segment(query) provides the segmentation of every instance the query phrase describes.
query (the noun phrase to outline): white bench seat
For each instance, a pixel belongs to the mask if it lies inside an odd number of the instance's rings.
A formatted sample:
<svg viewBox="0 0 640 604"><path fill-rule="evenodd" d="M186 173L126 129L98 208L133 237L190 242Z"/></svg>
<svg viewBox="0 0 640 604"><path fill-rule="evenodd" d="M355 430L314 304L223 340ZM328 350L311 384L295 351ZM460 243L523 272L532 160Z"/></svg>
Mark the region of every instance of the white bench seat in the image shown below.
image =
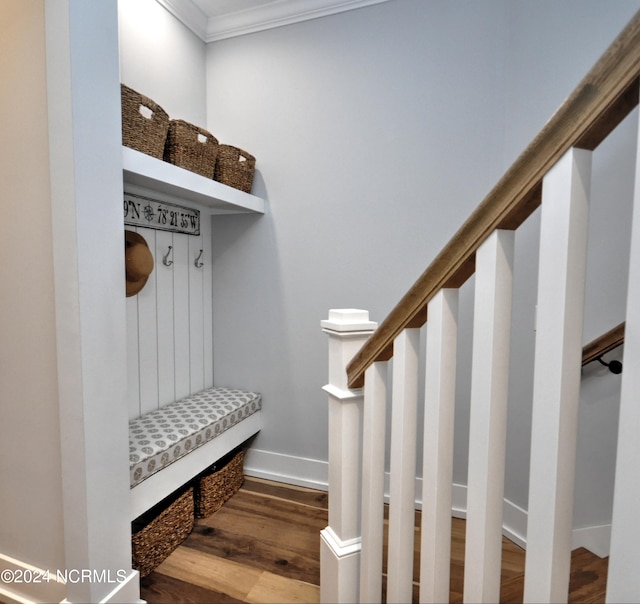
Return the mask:
<svg viewBox="0 0 640 604"><path fill-rule="evenodd" d="M131 518L135 518L190 480L196 475L259 431L261 426L261 394L224 387L213 387L194 394L146 414L129 422L130 454Z"/></svg>

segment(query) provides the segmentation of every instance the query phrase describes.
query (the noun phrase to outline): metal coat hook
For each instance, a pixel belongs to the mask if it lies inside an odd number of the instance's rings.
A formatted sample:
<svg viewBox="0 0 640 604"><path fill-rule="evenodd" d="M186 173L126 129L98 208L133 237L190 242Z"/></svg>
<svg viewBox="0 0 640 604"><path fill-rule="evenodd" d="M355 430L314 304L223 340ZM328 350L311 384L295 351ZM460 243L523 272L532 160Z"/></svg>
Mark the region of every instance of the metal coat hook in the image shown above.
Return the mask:
<svg viewBox="0 0 640 604"><path fill-rule="evenodd" d="M622 373L623 366L621 362L616 360L613 360L608 363L603 360L602 357L598 357L596 360L604 366L608 368L610 372L614 374L618 374Z"/></svg>
<svg viewBox="0 0 640 604"><path fill-rule="evenodd" d="M199 254L197 258L195 260L194 264L196 268L200 268L205 265L200 260L203 254L203 250L201 249Z"/></svg>
<svg viewBox="0 0 640 604"><path fill-rule="evenodd" d="M172 251L172 246L168 246L168 250L166 254L166 255L163 256L163 264L168 267L172 265L173 264L173 260L168 259Z"/></svg>

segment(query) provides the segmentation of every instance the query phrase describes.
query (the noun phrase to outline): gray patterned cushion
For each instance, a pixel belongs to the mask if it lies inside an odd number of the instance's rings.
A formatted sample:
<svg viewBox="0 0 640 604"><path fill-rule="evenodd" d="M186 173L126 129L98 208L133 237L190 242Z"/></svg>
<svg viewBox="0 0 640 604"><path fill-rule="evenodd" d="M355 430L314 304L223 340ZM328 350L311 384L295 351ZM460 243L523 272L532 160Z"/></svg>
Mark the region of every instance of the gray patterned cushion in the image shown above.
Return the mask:
<svg viewBox="0 0 640 604"><path fill-rule="evenodd" d="M197 393L142 416L129 422L130 448L130 486L135 486L159 470L215 437L261 408L261 394L223 387L214 387Z"/></svg>

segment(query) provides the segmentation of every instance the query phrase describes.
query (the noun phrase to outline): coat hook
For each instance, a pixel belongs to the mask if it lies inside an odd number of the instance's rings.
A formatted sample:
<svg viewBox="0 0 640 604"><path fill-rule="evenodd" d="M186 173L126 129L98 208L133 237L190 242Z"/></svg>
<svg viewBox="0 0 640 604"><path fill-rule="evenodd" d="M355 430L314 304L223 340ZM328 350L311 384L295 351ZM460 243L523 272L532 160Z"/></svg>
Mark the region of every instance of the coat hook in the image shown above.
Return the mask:
<svg viewBox="0 0 640 604"><path fill-rule="evenodd" d="M173 260L169 260L169 254L170 256L172 250L172 246L168 246L168 250L166 254L166 255L163 256L163 264L168 267L172 265L173 264Z"/></svg>
<svg viewBox="0 0 640 604"><path fill-rule="evenodd" d="M201 249L199 254L197 258L195 260L194 264L197 268L201 268L204 264L204 263L200 261L201 258L203 254L203 250Z"/></svg>

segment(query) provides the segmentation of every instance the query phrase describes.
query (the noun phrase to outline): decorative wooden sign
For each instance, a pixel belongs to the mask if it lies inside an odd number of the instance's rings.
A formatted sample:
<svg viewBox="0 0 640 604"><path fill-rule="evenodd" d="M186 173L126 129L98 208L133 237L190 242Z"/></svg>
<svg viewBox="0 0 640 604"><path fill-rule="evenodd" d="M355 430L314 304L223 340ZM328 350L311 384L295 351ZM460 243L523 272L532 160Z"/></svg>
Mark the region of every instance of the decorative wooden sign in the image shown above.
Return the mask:
<svg viewBox="0 0 640 604"><path fill-rule="evenodd" d="M124 192L124 224L134 226L141 226L149 228L193 235L200 236L200 211L170 203L157 201L152 199Z"/></svg>

